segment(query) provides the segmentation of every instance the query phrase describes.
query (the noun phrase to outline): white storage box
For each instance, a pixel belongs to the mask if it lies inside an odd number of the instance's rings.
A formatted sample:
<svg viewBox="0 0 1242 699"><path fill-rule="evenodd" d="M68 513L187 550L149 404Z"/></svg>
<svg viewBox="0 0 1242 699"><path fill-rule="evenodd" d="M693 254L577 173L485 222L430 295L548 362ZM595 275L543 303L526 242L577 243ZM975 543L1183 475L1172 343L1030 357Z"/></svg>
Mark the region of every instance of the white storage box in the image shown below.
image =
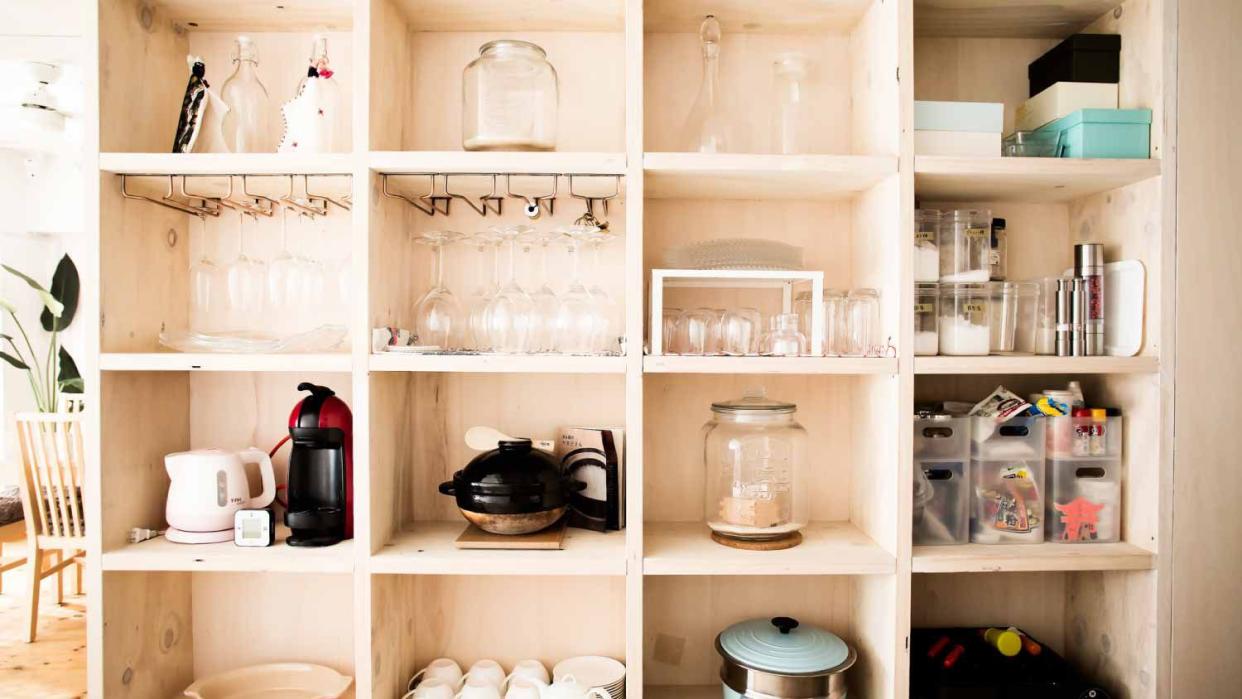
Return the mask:
<svg viewBox="0 0 1242 699"><path fill-rule="evenodd" d="M1000 133L956 131L924 130L916 130L914 139L915 155L922 155L997 157L1001 156L1001 148L1002 138Z"/></svg>
<svg viewBox="0 0 1242 699"><path fill-rule="evenodd" d="M1015 116L1015 129L1021 131L1034 130L1081 109L1099 108L1104 109L1118 109L1118 84L1071 82L1058 82L1028 100L1016 109Z"/></svg>
<svg viewBox="0 0 1242 699"><path fill-rule="evenodd" d="M1004 129L1004 105L999 103L960 102L951 101L914 101L914 130L980 132L1001 134Z"/></svg>

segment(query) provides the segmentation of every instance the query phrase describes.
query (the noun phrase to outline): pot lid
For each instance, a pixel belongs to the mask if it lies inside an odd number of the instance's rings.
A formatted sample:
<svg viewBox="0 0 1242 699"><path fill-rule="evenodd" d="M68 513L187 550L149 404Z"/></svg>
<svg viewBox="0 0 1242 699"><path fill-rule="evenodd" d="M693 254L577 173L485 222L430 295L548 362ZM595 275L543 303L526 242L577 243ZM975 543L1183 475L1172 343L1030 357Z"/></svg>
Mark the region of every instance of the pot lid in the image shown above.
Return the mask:
<svg viewBox="0 0 1242 699"><path fill-rule="evenodd" d="M797 620L787 617L778 617L771 619L753 619L729 626L716 638L717 649L725 658L750 669L780 675L823 675L842 671L848 668L852 654L848 645L834 634L816 627L800 624Z"/></svg>
<svg viewBox="0 0 1242 699"><path fill-rule="evenodd" d="M530 494L560 487L562 476L558 463L551 454L534 448L531 439L522 438L500 441L496 449L479 454L464 468L454 474L454 481L463 492L477 492L496 495L511 494Z"/></svg>
<svg viewBox="0 0 1242 699"><path fill-rule="evenodd" d="M712 410L719 413L758 412L781 413L791 413L796 411L796 404L767 398L764 388L748 389L743 397L732 400L712 403Z"/></svg>

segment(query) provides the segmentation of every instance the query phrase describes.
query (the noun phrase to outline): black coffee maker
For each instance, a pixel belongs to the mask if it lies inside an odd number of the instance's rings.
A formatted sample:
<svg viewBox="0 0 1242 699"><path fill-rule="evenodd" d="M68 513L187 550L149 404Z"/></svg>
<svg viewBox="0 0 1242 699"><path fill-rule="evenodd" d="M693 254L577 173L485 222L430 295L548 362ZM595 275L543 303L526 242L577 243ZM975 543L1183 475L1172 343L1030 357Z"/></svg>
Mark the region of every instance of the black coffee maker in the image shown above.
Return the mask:
<svg viewBox="0 0 1242 699"><path fill-rule="evenodd" d="M293 444L289 462L285 524L292 530L285 542L291 546L328 546L352 537L353 510L352 463L352 414L348 406L329 388L303 381L298 386L298 390L312 393L295 406L289 418L290 436Z"/></svg>

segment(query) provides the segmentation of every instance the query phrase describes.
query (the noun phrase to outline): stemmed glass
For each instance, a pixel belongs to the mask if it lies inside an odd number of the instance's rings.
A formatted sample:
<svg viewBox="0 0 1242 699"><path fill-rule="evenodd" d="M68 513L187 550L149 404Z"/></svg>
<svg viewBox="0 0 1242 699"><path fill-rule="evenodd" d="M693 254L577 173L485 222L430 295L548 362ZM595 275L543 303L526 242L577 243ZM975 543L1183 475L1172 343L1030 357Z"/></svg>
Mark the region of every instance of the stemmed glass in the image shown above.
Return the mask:
<svg viewBox="0 0 1242 699"><path fill-rule="evenodd" d="M612 239L611 233L596 227L583 234L586 242L591 246L593 271L591 275L593 282L588 290L595 304L595 330L592 344L596 353L613 354L619 352L617 325L616 319L617 311L616 305L600 284L603 273L600 258L600 251L604 243Z"/></svg>
<svg viewBox="0 0 1242 699"><path fill-rule="evenodd" d="M595 341L598 325L595 300L582 282L580 275L580 248L584 237L599 229L595 226L574 225L559 229L569 246L570 266L570 280L566 289L560 296L556 319L556 350L563 353L576 354L592 354L596 348Z"/></svg>
<svg viewBox="0 0 1242 699"><path fill-rule="evenodd" d="M528 346L532 352L549 352L555 350L556 336L555 331L559 299L549 283L550 279L548 272L548 252L550 243L562 235L559 231L528 226L520 241L525 245L525 251L529 252L532 245L539 245L539 256L538 273L540 280L538 288L529 293L532 305Z"/></svg>
<svg viewBox="0 0 1242 699"><path fill-rule="evenodd" d="M467 298L468 320L471 341L475 350L486 351L491 349L485 315L488 304L498 290L498 254L497 247L500 241L500 235L494 230L485 230L474 233L468 240L475 245L477 256L477 285Z"/></svg>
<svg viewBox="0 0 1242 699"><path fill-rule="evenodd" d="M302 282L301 277L301 264L290 252L288 246L288 207L281 207L281 253L269 264L268 285L268 299L272 308L282 311L296 303Z"/></svg>
<svg viewBox="0 0 1242 699"><path fill-rule="evenodd" d="M216 300L221 292L221 272L219 266L209 257L205 217L200 215L200 256L190 267L191 302L194 315L193 329L202 332L207 331L212 323L213 316L219 311Z"/></svg>
<svg viewBox="0 0 1242 699"><path fill-rule="evenodd" d="M227 280L230 305L233 310L244 313L254 313L262 310L266 296L267 268L264 262L248 257L245 253L245 239L244 222L247 214L239 210L238 239L238 255L227 268Z"/></svg>
<svg viewBox="0 0 1242 699"><path fill-rule="evenodd" d="M462 311L457 299L444 283L444 246L460 239L462 234L452 231L430 231L419 234L417 242L431 246L433 253L432 286L418 302L416 312L416 332L419 345L451 350L456 334L462 331Z"/></svg>
<svg viewBox="0 0 1242 699"><path fill-rule="evenodd" d="M516 275L517 239L529 231L529 225L511 225L496 230L506 244L508 257L505 281L489 302L485 312L485 319L488 335L494 351L506 353L519 353L528 350L529 323L533 310L533 302L517 281Z"/></svg>

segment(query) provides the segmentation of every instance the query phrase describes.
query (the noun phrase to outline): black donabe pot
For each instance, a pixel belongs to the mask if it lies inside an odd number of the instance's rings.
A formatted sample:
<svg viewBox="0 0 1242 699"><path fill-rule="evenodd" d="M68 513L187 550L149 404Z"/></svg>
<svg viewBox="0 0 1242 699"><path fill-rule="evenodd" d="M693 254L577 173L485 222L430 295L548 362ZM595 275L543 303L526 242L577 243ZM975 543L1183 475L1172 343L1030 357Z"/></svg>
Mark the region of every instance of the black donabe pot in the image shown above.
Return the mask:
<svg viewBox="0 0 1242 699"><path fill-rule="evenodd" d="M534 449L530 439L499 441L498 448L478 455L464 468L456 472L452 481L441 483L438 491L455 498L458 509L466 519L487 532L509 535L534 533L553 525L563 516L568 506L571 493L585 488L585 483L574 481L563 475L558 463L550 453Z"/></svg>

